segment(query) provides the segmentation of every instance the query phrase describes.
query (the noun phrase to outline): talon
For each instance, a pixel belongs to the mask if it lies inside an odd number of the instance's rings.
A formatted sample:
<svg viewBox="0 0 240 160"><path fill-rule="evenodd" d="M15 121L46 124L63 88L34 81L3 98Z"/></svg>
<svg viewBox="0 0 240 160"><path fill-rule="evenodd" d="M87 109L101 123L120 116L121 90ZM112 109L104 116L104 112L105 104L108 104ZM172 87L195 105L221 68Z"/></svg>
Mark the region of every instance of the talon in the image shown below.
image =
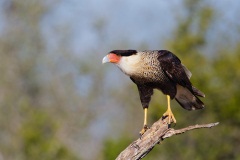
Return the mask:
<svg viewBox="0 0 240 160"><path fill-rule="evenodd" d="M168 107L167 111L163 114L164 118L166 116L168 116L168 124L170 125L172 122L176 124L176 120L171 110L170 103L170 97L171 96L167 95Z"/></svg>
<svg viewBox="0 0 240 160"><path fill-rule="evenodd" d="M168 124L171 124L172 122L176 124L176 120L171 110L168 109L163 115L164 116L168 116Z"/></svg>
<svg viewBox="0 0 240 160"><path fill-rule="evenodd" d="M144 125L141 131L139 132L140 138L141 140L142 135L148 130L146 129L150 129L149 128L147 125Z"/></svg>

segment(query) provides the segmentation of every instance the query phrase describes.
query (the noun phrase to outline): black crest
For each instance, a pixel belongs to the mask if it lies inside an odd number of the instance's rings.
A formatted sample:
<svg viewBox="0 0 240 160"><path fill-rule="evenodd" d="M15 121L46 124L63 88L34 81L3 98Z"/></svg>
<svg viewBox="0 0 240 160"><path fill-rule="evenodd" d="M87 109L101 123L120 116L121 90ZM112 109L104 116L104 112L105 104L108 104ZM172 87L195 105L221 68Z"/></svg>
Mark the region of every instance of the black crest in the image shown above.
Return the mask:
<svg viewBox="0 0 240 160"><path fill-rule="evenodd" d="M117 55L124 56L130 56L135 54L138 52L135 50L114 50L108 53L113 53Z"/></svg>

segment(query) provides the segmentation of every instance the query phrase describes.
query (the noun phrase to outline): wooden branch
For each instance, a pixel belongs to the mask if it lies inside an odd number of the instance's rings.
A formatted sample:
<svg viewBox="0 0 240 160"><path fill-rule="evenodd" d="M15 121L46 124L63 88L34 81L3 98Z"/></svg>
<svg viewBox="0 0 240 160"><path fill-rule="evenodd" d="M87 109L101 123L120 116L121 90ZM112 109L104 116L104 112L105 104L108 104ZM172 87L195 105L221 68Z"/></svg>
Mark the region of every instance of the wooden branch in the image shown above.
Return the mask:
<svg viewBox="0 0 240 160"><path fill-rule="evenodd" d="M206 128L210 128L215 126L219 124L219 122L206 124L189 126L188 127L176 130L172 128L169 128L167 123L168 119L168 117L164 119L162 118L161 118L156 122L153 124L151 128L147 130L143 136L132 143L123 151L122 151L116 159L117 160L139 160L146 156L154 147L156 144L160 144L161 141L174 135L181 134L187 131L195 129Z"/></svg>

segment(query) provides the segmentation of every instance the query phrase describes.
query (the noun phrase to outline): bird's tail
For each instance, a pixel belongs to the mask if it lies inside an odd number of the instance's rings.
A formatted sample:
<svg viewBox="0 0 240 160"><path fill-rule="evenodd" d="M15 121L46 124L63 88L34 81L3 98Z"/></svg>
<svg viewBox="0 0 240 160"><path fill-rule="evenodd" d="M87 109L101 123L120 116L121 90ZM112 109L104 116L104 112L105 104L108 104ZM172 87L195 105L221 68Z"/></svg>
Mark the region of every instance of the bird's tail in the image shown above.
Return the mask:
<svg viewBox="0 0 240 160"><path fill-rule="evenodd" d="M192 87L192 92L188 89L182 86L178 85L177 86L177 93L175 97L176 101L185 109L188 110L193 110L200 109L204 108L204 104L198 97L198 96L203 97L205 97L204 93L203 93L196 88L194 87Z"/></svg>

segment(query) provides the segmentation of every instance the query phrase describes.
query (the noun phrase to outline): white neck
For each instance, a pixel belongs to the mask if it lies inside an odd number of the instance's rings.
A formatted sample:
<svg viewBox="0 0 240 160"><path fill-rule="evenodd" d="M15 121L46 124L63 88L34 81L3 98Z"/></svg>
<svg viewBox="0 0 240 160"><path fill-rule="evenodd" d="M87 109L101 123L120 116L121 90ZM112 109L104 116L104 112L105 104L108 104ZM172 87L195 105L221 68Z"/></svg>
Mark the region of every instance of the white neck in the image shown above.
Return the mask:
<svg viewBox="0 0 240 160"><path fill-rule="evenodd" d="M133 74L137 73L140 68L141 64L141 56L137 54L129 56L125 56L121 57L120 61L117 64L117 65L125 74L129 75L133 75Z"/></svg>

